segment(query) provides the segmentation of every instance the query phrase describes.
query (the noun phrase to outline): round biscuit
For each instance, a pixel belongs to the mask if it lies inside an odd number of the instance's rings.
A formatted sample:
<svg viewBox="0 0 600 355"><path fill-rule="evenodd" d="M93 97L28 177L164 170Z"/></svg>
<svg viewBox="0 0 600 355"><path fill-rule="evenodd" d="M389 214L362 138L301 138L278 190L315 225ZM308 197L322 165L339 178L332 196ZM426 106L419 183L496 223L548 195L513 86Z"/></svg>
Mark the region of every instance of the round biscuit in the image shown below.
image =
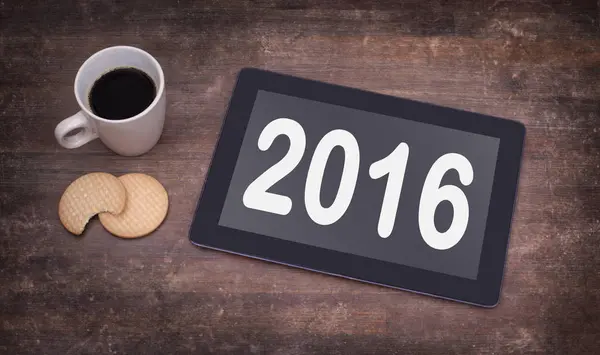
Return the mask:
<svg viewBox="0 0 600 355"><path fill-rule="evenodd" d="M117 215L106 213L99 214L99 219L102 225L111 233L116 236L123 238L138 238L149 234L155 230L163 221L167 215L168 207L168 196L167 192L161 183L154 178L148 175L139 173L131 173L120 176L119 179L124 186L127 192L127 204L123 212Z"/></svg>
<svg viewBox="0 0 600 355"><path fill-rule="evenodd" d="M89 220L96 214L103 212L118 214L124 210L127 196L125 188L118 178L110 174L102 172L95 172L81 176L75 180L67 187L62 195L58 205L58 212L60 220L63 225L67 230L76 235L82 234Z"/></svg>

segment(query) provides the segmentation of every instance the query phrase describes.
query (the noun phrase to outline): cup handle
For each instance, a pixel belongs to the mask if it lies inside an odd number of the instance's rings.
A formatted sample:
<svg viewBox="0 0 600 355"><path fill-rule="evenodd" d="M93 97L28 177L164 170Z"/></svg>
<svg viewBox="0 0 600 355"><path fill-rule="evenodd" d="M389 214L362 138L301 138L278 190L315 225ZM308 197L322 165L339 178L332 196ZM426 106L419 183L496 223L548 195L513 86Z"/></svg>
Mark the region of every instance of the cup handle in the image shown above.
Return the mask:
<svg viewBox="0 0 600 355"><path fill-rule="evenodd" d="M61 121L56 127L54 131L55 137L59 144L65 148L70 149L77 148L99 137L95 126L93 122L85 116L83 112L79 110L79 112ZM80 132L73 134L71 132L80 129Z"/></svg>

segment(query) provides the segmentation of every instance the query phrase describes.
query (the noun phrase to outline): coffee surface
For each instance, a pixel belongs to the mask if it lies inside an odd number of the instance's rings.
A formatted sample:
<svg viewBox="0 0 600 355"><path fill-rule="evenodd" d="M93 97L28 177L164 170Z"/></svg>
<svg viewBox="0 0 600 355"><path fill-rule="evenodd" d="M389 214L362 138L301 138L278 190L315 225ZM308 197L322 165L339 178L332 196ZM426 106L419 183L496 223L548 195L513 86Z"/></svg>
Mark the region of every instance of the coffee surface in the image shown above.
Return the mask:
<svg viewBox="0 0 600 355"><path fill-rule="evenodd" d="M89 102L92 112L102 118L112 120L120 120L130 118L144 111L153 101L156 95L156 87L152 79L144 72L137 68L116 68L102 75L93 85L89 95Z"/></svg>

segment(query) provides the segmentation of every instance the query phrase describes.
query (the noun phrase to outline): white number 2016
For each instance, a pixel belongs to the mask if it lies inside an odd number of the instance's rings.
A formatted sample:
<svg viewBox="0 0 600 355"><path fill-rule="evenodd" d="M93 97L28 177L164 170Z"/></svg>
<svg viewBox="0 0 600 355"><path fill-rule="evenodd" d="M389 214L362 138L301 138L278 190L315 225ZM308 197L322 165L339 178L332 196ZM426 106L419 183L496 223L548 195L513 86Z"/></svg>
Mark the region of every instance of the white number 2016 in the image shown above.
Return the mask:
<svg viewBox="0 0 600 355"><path fill-rule="evenodd" d="M317 145L308 169L304 194L306 210L310 218L317 224L328 225L335 223L345 214L353 197L359 172L360 154L358 143L353 135L348 131L337 129L326 134ZM469 217L469 207L467 198L461 189L453 185L440 186L441 180L448 170L453 169L458 172L460 181L466 187L473 181L473 169L469 161L462 155L455 153L448 153L437 159L430 169L424 183L419 203L418 220L419 230L424 241L432 248L442 250L450 249L461 240L467 228ZM267 125L260 134L258 141L258 148L263 151L270 148L276 137L286 135L290 141L289 150L283 158L264 172L249 185L243 195L243 204L248 208L285 216L292 210L292 201L289 197L267 192L269 188L291 172L300 163L306 148L306 137L302 126L296 121L286 118L278 118ZM394 227L397 212L409 155L409 146L405 143L400 143L388 156L371 164L369 174L372 179L378 179L388 175L380 213L377 230L380 237L385 238L390 236ZM330 207L322 207L320 196L325 168L333 149L338 146L344 150L344 165L336 197ZM453 207L453 219L448 230L442 233L436 229L434 218L437 207L442 201L449 201Z"/></svg>

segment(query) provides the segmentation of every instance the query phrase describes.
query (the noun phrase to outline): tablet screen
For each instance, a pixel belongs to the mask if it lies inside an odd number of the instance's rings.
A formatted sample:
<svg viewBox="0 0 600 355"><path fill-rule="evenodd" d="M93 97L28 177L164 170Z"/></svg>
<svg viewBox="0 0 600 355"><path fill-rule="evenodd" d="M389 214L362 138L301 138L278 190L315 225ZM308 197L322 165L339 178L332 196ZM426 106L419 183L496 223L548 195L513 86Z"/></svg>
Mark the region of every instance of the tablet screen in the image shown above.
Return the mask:
<svg viewBox="0 0 600 355"><path fill-rule="evenodd" d="M254 103L219 221L222 226L346 253L475 280L477 276L499 146L497 138L311 100L259 90Z"/></svg>

